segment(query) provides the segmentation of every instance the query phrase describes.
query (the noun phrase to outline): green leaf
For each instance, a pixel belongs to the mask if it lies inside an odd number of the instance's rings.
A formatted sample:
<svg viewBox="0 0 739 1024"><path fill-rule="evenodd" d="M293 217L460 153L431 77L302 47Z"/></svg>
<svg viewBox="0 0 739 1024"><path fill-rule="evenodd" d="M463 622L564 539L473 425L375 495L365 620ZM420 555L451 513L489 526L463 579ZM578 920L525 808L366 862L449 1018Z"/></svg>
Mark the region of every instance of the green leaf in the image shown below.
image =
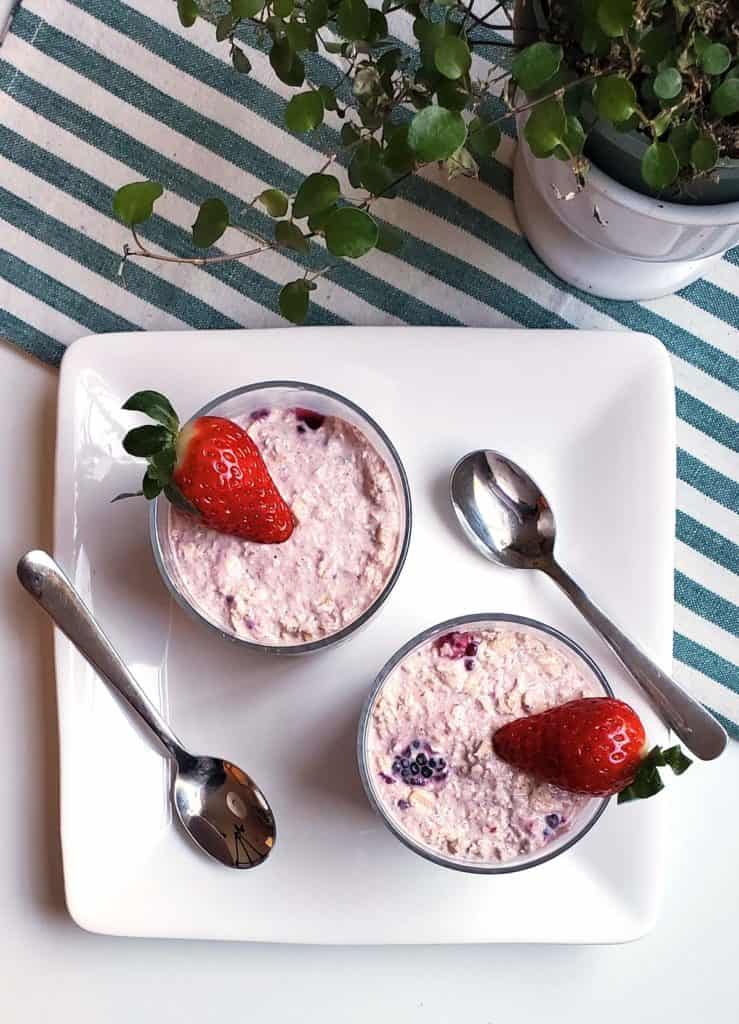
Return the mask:
<svg viewBox="0 0 739 1024"><path fill-rule="evenodd" d="M335 92L332 88L322 85L317 88L322 100L325 110L334 111L338 109Z"/></svg>
<svg viewBox="0 0 739 1024"><path fill-rule="evenodd" d="M324 26L329 21L329 13L327 0L308 0L304 8L306 23L308 27L315 31Z"/></svg>
<svg viewBox="0 0 739 1024"><path fill-rule="evenodd" d="M311 232L317 232L321 233L324 231L326 222L336 208L335 204L323 209L319 210L309 215L308 220L308 227Z"/></svg>
<svg viewBox="0 0 739 1024"><path fill-rule="evenodd" d="M408 135L408 144L420 162L429 162L447 159L465 142L467 130L464 120L458 112L450 111L438 106L429 106L415 114L411 122Z"/></svg>
<svg viewBox="0 0 739 1024"><path fill-rule="evenodd" d="M266 0L231 0L231 10L232 16L236 19L242 18L246 19L254 17L261 12L265 5Z"/></svg>
<svg viewBox="0 0 739 1024"><path fill-rule="evenodd" d="M287 212L289 203L288 197L281 189L268 189L261 193L256 199L266 210L271 217L276 218L284 217Z"/></svg>
<svg viewBox="0 0 739 1024"><path fill-rule="evenodd" d="M698 172L705 172L709 171L715 167L718 161L719 155L719 148L715 139L708 135L703 135L694 142L691 148L691 161Z"/></svg>
<svg viewBox="0 0 739 1024"><path fill-rule="evenodd" d="M670 133L669 142L675 152L681 166L688 166L691 162L691 151L693 143L698 139L699 133L696 125L692 117L690 120L674 127Z"/></svg>
<svg viewBox="0 0 739 1024"><path fill-rule="evenodd" d="M345 123L341 129L340 136L342 144L347 147L352 145L359 141L361 135L353 123Z"/></svg>
<svg viewBox="0 0 739 1024"><path fill-rule="evenodd" d="M652 129L655 137L659 138L667 131L670 126L675 112L669 108L662 111L652 122ZM618 128L622 127L619 124Z"/></svg>
<svg viewBox="0 0 739 1024"><path fill-rule="evenodd" d="M233 17L230 13L226 13L217 20L216 27L216 39L220 42L224 41L229 35L233 29L235 24Z"/></svg>
<svg viewBox="0 0 739 1024"><path fill-rule="evenodd" d="M695 53L699 60L705 51L711 44L710 38L705 34L701 32L696 32L693 42L693 46Z"/></svg>
<svg viewBox="0 0 739 1024"><path fill-rule="evenodd" d="M580 121L575 115L567 115L566 122L566 131L561 145L555 149L553 155L559 159L564 160L568 160L582 153L586 142L586 134Z"/></svg>
<svg viewBox="0 0 739 1024"><path fill-rule="evenodd" d="M686 756L678 744L667 749L663 753L663 759L666 765L670 767L675 775L682 775L690 766L694 762Z"/></svg>
<svg viewBox="0 0 739 1024"><path fill-rule="evenodd" d="M272 46L269 57L270 63L278 78L285 84L296 87L301 86L305 79L305 72L302 60L295 52L287 39L283 38L275 41Z"/></svg>
<svg viewBox="0 0 739 1024"><path fill-rule="evenodd" d="M683 752L678 744L664 751L658 746L653 747L642 760L633 783L620 793L618 799L619 804L633 800L647 798L662 790L664 786L659 774L659 768L669 766L677 776L685 772L692 762Z"/></svg>
<svg viewBox="0 0 739 1024"><path fill-rule="evenodd" d="M207 248L212 245L222 236L229 224L229 213L225 204L219 198L210 198L203 202L200 208L195 222L192 226L193 244L199 248Z"/></svg>
<svg viewBox="0 0 739 1024"><path fill-rule="evenodd" d="M286 35L289 42L295 52L309 50L315 53L317 50L316 34L303 23L293 20L286 25Z"/></svg>
<svg viewBox="0 0 739 1024"><path fill-rule="evenodd" d="M144 222L152 215L154 202L163 194L163 187L159 182L149 181L142 181L128 184L117 190L113 199L113 210L117 217L125 224L132 226Z"/></svg>
<svg viewBox="0 0 739 1024"><path fill-rule="evenodd" d="M374 8L370 8L370 12L369 27L367 36L367 40L371 45L386 37L388 33L388 24L384 14Z"/></svg>
<svg viewBox="0 0 739 1024"><path fill-rule="evenodd" d="M179 430L179 420L176 412L166 396L154 390L143 390L133 394L123 405L122 409L128 411L134 411L143 413L175 433Z"/></svg>
<svg viewBox="0 0 739 1024"><path fill-rule="evenodd" d="M243 74L248 74L252 68L251 62L242 49L234 44L231 53L232 63L236 71Z"/></svg>
<svg viewBox="0 0 739 1024"><path fill-rule="evenodd" d="M385 165L398 175L406 172L412 169L415 163L415 156L408 143L409 124L397 126L398 130L393 133L388 142L384 154Z"/></svg>
<svg viewBox="0 0 739 1024"><path fill-rule="evenodd" d="M501 132L497 125L488 125L477 116L470 121L468 128L467 146L477 157L486 157L491 155L497 150L501 137Z"/></svg>
<svg viewBox="0 0 739 1024"><path fill-rule="evenodd" d="M365 0L341 0L336 17L336 23L338 34L348 41L364 40L368 34L370 23L370 15L369 8Z"/></svg>
<svg viewBox="0 0 739 1024"><path fill-rule="evenodd" d="M177 0L177 7L179 20L183 26L188 28L192 26L197 19L199 12L198 5L196 0Z"/></svg>
<svg viewBox="0 0 739 1024"><path fill-rule="evenodd" d="M559 70L563 59L563 51L561 46L545 42L536 42L519 53L512 63L511 73L517 84L527 93L532 93L544 86Z"/></svg>
<svg viewBox="0 0 739 1024"><path fill-rule="evenodd" d="M671 145L666 142L654 142L647 149L642 160L641 169L644 180L651 188L657 191L663 190L673 184L679 174L679 161Z"/></svg>
<svg viewBox="0 0 739 1024"><path fill-rule="evenodd" d="M597 11L597 22L604 33L609 37L613 38L623 36L626 30L633 24L635 0L598 0Z"/></svg>
<svg viewBox="0 0 739 1024"><path fill-rule="evenodd" d="M176 460L176 450L174 444L171 444L149 457L149 468L148 473L163 484L168 483L172 476Z"/></svg>
<svg viewBox="0 0 739 1024"><path fill-rule="evenodd" d="M290 99L285 111L285 123L292 132L307 132L315 129L322 123L324 111L323 101L319 92L311 90L307 92L297 94Z"/></svg>
<svg viewBox="0 0 739 1024"><path fill-rule="evenodd" d="M470 99L470 93L462 80L453 81L444 77L439 84L436 92L438 105L448 110L459 111L464 110Z"/></svg>
<svg viewBox="0 0 739 1024"><path fill-rule="evenodd" d="M642 59L644 64L656 71L659 64L668 54L674 45L675 33L673 25L666 24L658 26L645 33L639 42L639 46L642 52Z"/></svg>
<svg viewBox="0 0 739 1024"><path fill-rule="evenodd" d="M471 63L471 55L466 40L458 36L446 36L437 43L434 53L435 68L448 79L455 80L462 78L469 70Z"/></svg>
<svg viewBox="0 0 739 1024"><path fill-rule="evenodd" d="M287 26L284 20L274 15L269 15L265 23L268 32L274 41L285 39Z"/></svg>
<svg viewBox="0 0 739 1024"><path fill-rule="evenodd" d="M371 216L362 210L349 206L340 208L333 212L326 222L325 228L326 246L333 255L356 259L370 251L377 243L379 235L378 225Z"/></svg>
<svg viewBox="0 0 739 1024"><path fill-rule="evenodd" d="M637 776L636 780L618 794L617 803L620 804L638 799L644 799L654 795L663 789L664 785L656 768L653 768Z"/></svg>
<svg viewBox="0 0 739 1024"><path fill-rule="evenodd" d="M146 425L134 428L127 433L123 440L123 446L125 451L132 456L145 458L153 455L172 444L172 432L163 426Z"/></svg>
<svg viewBox="0 0 739 1024"><path fill-rule="evenodd" d="M444 163L444 168L449 179L452 180L458 176L477 177L479 169L476 161L468 149L463 145L450 157Z"/></svg>
<svg viewBox="0 0 739 1024"><path fill-rule="evenodd" d="M340 185L338 179L333 176L319 173L315 173L310 175L304 180L299 188L293 203L293 217L301 219L335 204L340 196Z"/></svg>
<svg viewBox="0 0 739 1024"><path fill-rule="evenodd" d="M278 244L295 251L304 253L309 251L309 242L297 226L288 220L280 220L275 225L275 238Z"/></svg>
<svg viewBox="0 0 739 1024"><path fill-rule="evenodd" d="M658 73L653 82L653 89L656 96L662 100L671 100L677 97L681 92L683 83L681 74L675 67L667 67Z"/></svg>
<svg viewBox="0 0 739 1024"><path fill-rule="evenodd" d="M127 492L121 493L117 495L111 499L111 503L113 503L130 498L143 496L144 492L143 490L136 492Z"/></svg>
<svg viewBox="0 0 739 1024"><path fill-rule="evenodd" d="M542 102L533 108L524 128L524 135L535 157L546 157L552 153L565 137L567 129L567 123L564 108L560 100L552 98Z"/></svg>
<svg viewBox="0 0 739 1024"><path fill-rule="evenodd" d="M702 53L700 59L701 65L708 74L713 75L720 75L729 68L731 61L731 54L727 46L722 43L713 43L705 48Z"/></svg>
<svg viewBox="0 0 739 1024"><path fill-rule="evenodd" d="M616 123L626 121L637 108L637 96L633 85L624 77L616 75L599 78L594 88L593 98L598 115L606 120Z"/></svg>
<svg viewBox="0 0 739 1024"><path fill-rule="evenodd" d="M401 232L387 224L380 224L376 247L380 250L387 253L394 254L398 252L402 247L405 238Z"/></svg>
<svg viewBox="0 0 739 1024"><path fill-rule="evenodd" d="M711 111L714 116L722 118L727 118L739 113L739 78L726 78L711 94Z"/></svg>
<svg viewBox="0 0 739 1024"><path fill-rule="evenodd" d="M144 497L148 500L154 500L163 489L163 485L149 467L144 476L142 486L142 492Z"/></svg>
<svg viewBox="0 0 739 1024"><path fill-rule="evenodd" d="M295 4L294 0L272 0L272 10L275 15L282 18L286 18L290 16L294 10Z"/></svg>
<svg viewBox="0 0 739 1024"><path fill-rule="evenodd" d="M310 287L306 279L299 279L286 284L281 290L279 296L279 307L281 315L291 322L297 324L303 323L308 312Z"/></svg>

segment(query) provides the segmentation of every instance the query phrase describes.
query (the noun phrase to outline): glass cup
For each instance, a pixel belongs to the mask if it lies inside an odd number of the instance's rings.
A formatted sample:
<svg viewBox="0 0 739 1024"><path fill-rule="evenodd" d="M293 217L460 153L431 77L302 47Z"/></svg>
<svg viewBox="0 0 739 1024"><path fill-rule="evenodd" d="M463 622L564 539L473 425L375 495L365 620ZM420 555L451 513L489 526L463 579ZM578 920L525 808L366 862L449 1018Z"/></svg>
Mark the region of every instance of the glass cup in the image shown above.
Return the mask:
<svg viewBox="0 0 739 1024"><path fill-rule="evenodd" d="M411 496L406 472L395 448L385 432L367 413L348 399L325 388L295 381L269 381L241 387L215 398L194 414L193 419L205 415L216 415L228 418L247 416L265 408L306 408L326 416L338 416L358 428L385 461L397 491L401 515L400 538L394 566L382 590L360 616L336 632L316 640L295 644L262 644L224 628L223 624L213 620L193 602L180 575L171 547L168 527L171 505L165 497L160 496L152 503L150 513L150 538L155 561L163 580L177 603L196 620L226 639L238 643L247 649L276 654L300 654L319 651L346 640L370 621L385 602L400 576L409 549L412 521Z"/></svg>
<svg viewBox="0 0 739 1024"><path fill-rule="evenodd" d="M394 654L378 674L361 713L358 733L357 750L360 775L368 799L385 824L398 839L414 852L440 866L477 874L503 874L531 868L551 860L571 848L587 834L605 810L609 798L593 797L580 810L568 830L550 840L544 847L500 863L487 863L446 856L424 845L406 831L398 820L391 816L379 795L377 778L369 766L368 739L373 709L386 680L396 667L410 654L450 632L459 631L477 632L500 627L520 626L527 631L542 634L548 644L563 649L581 662L585 674L596 682L605 696L614 696L610 686L601 670L583 649L572 640L552 627L538 621L519 616L501 613L467 615L446 621L431 627L411 639Z"/></svg>

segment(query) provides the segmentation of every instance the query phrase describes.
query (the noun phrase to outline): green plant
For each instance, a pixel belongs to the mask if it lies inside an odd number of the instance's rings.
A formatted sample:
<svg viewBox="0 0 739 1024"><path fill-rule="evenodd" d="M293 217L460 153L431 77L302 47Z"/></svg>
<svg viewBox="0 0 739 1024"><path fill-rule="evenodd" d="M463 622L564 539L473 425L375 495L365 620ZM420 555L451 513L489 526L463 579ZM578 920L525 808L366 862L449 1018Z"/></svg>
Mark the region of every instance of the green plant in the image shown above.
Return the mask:
<svg viewBox="0 0 739 1024"><path fill-rule="evenodd" d="M134 246L124 246L124 259L139 258L204 265L249 257L280 247L306 256L318 244L332 257L358 259L373 249L395 253L402 243L402 235L377 219L373 208L378 199L394 197L405 180L428 163L441 163L449 176L477 174L479 160L493 155L501 140L500 122L527 113L523 134L534 155L571 161L578 189L583 186L587 163L584 152L588 133L599 119L649 136L642 169L645 180L656 191L713 171L721 158L739 156L739 10L732 0L550 0L546 32L518 51L509 69L486 63L484 75L472 69L475 51L504 53L511 48L512 0L494 0L482 16L472 12L473 0L383 0L382 10L371 9L365 0L175 0L180 21L186 28L202 17L214 24L217 39L227 45L236 74L252 70L241 40L263 48L278 79L297 90L285 107L285 126L296 134L316 131L330 111L341 123L341 152L333 153L290 194L272 186L255 197L246 209L235 215L218 196L203 201L192 229L193 246L203 251L216 243L230 225L257 243L240 252L173 256L148 249L136 228L149 218L164 188L157 182L135 182L121 188L114 197L114 212L132 230ZM330 260L283 286L278 303L283 316L295 323L304 321L317 280L338 265ZM410 14L420 53L409 57L390 35L389 16ZM322 49L342 62L331 83L312 79L305 56ZM344 164L352 191L347 195L331 167ZM274 221L266 232L254 209Z"/></svg>

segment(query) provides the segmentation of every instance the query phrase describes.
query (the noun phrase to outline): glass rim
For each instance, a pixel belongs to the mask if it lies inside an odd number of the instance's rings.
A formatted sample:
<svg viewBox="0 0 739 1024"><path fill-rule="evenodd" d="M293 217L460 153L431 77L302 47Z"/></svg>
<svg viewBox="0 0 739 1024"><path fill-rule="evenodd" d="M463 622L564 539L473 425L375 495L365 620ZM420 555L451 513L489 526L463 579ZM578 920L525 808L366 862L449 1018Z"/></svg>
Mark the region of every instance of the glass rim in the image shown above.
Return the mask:
<svg viewBox="0 0 739 1024"><path fill-rule="evenodd" d="M606 696L614 698L614 693L605 675L593 658L574 640L554 627L535 619L510 613L493 612L489 613L474 613L445 620L422 631L409 640L393 654L376 676L361 712L357 737L357 755L360 778L370 805L378 813L386 827L410 850L436 865L468 873L489 875L514 873L538 866L554 859L571 848L589 833L604 812L610 800L610 796L600 798L600 804L580 829L566 842L553 851L542 848L542 854L525 863L506 862L499 864L482 864L457 860L444 856L414 840L397 825L376 795L376 789L367 764L367 736L372 708L388 676L405 657L418 647L444 633L458 628L497 622L513 623L542 631L562 643L582 659L600 684Z"/></svg>
<svg viewBox="0 0 739 1024"><path fill-rule="evenodd" d="M387 434L377 421L356 403L331 389L301 381L277 379L257 382L232 389L206 403L191 416L187 423L208 414L228 401L256 391L278 388L309 392L331 399L348 408L375 431L388 450L401 483L400 499L405 515L405 527L395 565L382 590L360 616L337 631L317 640L292 645L262 644L225 630L207 618L175 584L165 562L159 533L158 518L160 504L168 501L161 494L150 504L149 521L149 536L156 566L170 593L180 607L193 618L223 638L255 652L278 655L295 655L317 652L347 639L372 618L385 602L396 585L406 560L410 544L413 523L410 485L404 465L397 450Z"/></svg>

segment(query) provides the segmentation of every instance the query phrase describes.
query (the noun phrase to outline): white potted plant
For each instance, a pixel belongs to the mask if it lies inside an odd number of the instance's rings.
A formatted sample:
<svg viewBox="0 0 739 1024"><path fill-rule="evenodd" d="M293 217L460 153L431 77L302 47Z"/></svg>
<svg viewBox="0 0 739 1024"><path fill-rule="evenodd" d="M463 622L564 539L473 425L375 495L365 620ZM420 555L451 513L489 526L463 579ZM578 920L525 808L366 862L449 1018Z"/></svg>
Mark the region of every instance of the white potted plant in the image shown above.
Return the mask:
<svg viewBox="0 0 739 1024"><path fill-rule="evenodd" d="M538 104L519 115L519 130L529 144L518 146L514 184L517 215L531 246L558 276L596 295L620 299L648 299L674 292L703 274L707 265L739 241L739 4L730 0L519 0L517 15L521 42L537 37L514 62L514 79ZM556 72L549 73L561 54Z"/></svg>
<svg viewBox="0 0 739 1024"><path fill-rule="evenodd" d="M164 187L156 181L132 182L117 191L113 206L118 217L131 228L133 244L124 246L124 259L150 259L205 264L250 258L280 248L297 264L298 276L280 289L279 309L286 318L299 324L307 316L311 294L342 259L359 259L374 248L391 253L402 244L402 235L376 216L376 200L400 194L407 179L426 164L440 164L449 175L476 175L479 162L495 153L501 138L500 123L517 116L522 139L515 169L515 197L520 221L535 251L562 278L597 294L619 298L647 298L671 292L700 275L707 263L739 241L739 0L494 0L474 11L469 0L384 0L379 11L363 0L176 0L176 12L185 27L207 19L230 56L235 76L250 74L251 65L243 43L265 50L277 79L295 91L284 109L285 128L308 136L323 126L332 147L296 189L273 183L235 217L221 194L204 198L192 228L193 251L173 257L148 242L145 226ZM390 19L411 16L419 52L413 55L399 46ZM250 241L224 253L219 240L230 227L247 235ZM495 66L513 47L519 49L508 72ZM484 65L473 60L476 53L489 59Z"/></svg>

